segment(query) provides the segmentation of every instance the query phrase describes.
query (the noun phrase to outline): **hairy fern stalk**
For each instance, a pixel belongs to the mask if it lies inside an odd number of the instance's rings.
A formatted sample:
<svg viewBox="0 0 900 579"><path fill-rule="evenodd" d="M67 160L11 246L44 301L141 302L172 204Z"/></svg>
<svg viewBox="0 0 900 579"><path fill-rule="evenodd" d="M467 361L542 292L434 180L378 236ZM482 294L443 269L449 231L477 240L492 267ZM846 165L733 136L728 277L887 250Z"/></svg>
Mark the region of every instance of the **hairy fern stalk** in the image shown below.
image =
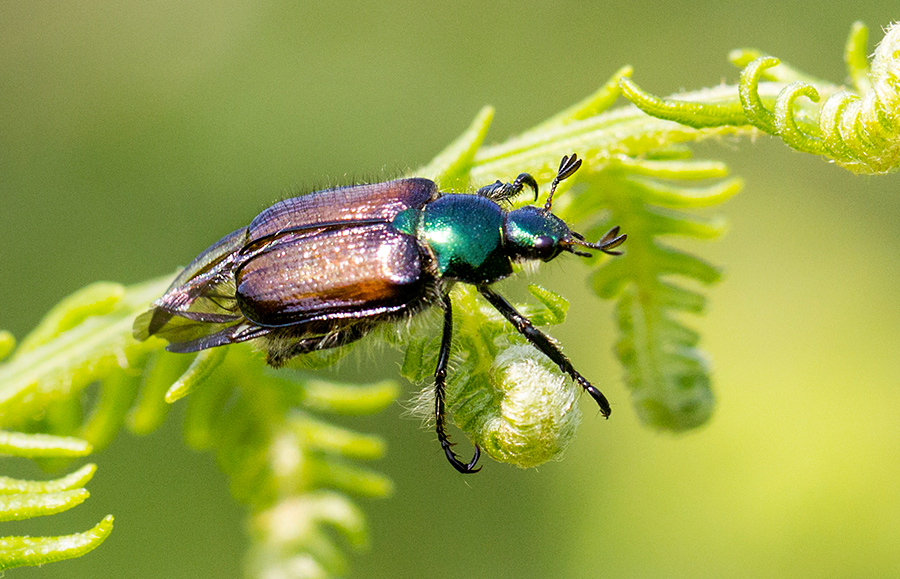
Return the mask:
<svg viewBox="0 0 900 579"><path fill-rule="evenodd" d="M720 162L692 159L685 143L723 135L773 134L791 148L825 157L854 172L874 174L897 170L900 152L900 26L891 26L869 65L866 58L866 27L856 24L844 51L852 86L847 88L811 78L757 51L737 50L730 57L742 70L738 84L660 98L641 92L624 67L593 95L521 135L499 145L483 146L494 111L485 108L462 136L415 175L436 179L443 190L464 190L529 171L543 184L551 180L561 156L576 151L586 162L556 206L561 217L594 239L614 223L629 235L625 257L593 259L588 281L599 297L616 301L617 353L639 417L652 427L678 432L704 424L714 408L708 357L699 349L699 335L682 321L682 313L701 314L707 299L699 288L718 282L720 268L664 242L671 236L713 240L724 232L724 219L697 211L722 203L741 187ZM129 287L104 282L91 285L60 302L18 346L9 332L0 334L0 412L0 453L38 459L56 467L106 445L123 427L143 435L159 427L171 403L185 398L187 444L215 453L236 498L250 507L252 546L246 562L249 577L323 577L340 573L346 566L342 547L326 529L335 529L351 548L366 545L365 519L349 496L388 496L390 480L360 465L385 453L381 439L335 426L322 416L377 413L398 396L396 384L343 385L304 378L290 371L271 372L246 343L207 351L193 357L164 353L162 340L136 342L131 336L132 319L167 288L168 277ZM458 315L454 343L455 369L447 389L454 422L494 459L528 468L559 457L573 436L579 417L575 387L467 287L456 287L452 295ZM0 477L0 513L7 520L53 514L82 503L95 466L90 464L52 481L23 481ZM84 554L99 545L112 529L112 516L86 532L55 537L0 537L0 568L41 564ZM422 324L396 332L390 327L380 336L406 352L402 373L412 381L429 383L440 341L436 327ZM561 297L534 285L530 290L539 304L520 306L538 325L562 323L568 303ZM309 368L330 364L346 353L347 348L304 356L296 364ZM99 388L91 408L84 408L81 393L93 383ZM608 110L622 93L636 105ZM430 406L428 386L424 387L421 406Z"/></svg>

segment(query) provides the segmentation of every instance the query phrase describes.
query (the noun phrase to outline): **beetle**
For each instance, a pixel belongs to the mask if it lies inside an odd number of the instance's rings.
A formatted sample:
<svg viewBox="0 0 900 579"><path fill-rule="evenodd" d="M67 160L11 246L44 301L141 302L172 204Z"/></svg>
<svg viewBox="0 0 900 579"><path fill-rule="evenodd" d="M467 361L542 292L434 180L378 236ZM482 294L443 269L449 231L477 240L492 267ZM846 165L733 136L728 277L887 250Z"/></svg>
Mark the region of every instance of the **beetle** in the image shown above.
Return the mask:
<svg viewBox="0 0 900 579"><path fill-rule="evenodd" d="M359 340L379 324L405 319L437 304L443 311L443 329L434 381L436 434L450 464L463 474L476 472L481 450L476 443L473 458L466 464L455 453L445 428L445 388L454 323L449 291L455 282L469 283L535 347L555 363L595 400L605 418L612 412L606 397L574 368L559 346L490 286L513 273L512 262L555 259L563 251L590 258L580 247L615 255L626 238L615 226L596 243L589 243L550 211L557 186L580 168L582 162L575 154L563 157L544 206L529 205L509 211L502 206L528 186L538 199L538 183L529 173L522 173L511 183L496 182L478 189L475 194L442 194L434 182L420 177L322 190L278 202L258 214L248 226L228 234L199 255L175 279L164 295L134 321L134 336L141 341L155 335L168 340L167 351L187 353L250 340L261 340L270 366L279 367L295 355L337 347Z"/></svg>

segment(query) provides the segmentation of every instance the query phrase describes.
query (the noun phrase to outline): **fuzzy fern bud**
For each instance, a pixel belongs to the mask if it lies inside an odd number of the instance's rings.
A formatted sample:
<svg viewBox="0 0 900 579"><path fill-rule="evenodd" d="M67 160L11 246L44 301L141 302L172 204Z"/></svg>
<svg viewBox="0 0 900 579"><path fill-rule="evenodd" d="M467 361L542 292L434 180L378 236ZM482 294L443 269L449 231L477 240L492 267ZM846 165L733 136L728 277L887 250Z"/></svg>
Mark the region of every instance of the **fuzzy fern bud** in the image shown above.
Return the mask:
<svg viewBox="0 0 900 579"><path fill-rule="evenodd" d="M491 368L489 380L497 401L481 413L474 432L484 452L496 460L525 468L540 465L550 460L559 459L574 437L581 415L577 402L577 388L567 376L560 373L553 363L530 345L517 344L504 349L497 355Z"/></svg>

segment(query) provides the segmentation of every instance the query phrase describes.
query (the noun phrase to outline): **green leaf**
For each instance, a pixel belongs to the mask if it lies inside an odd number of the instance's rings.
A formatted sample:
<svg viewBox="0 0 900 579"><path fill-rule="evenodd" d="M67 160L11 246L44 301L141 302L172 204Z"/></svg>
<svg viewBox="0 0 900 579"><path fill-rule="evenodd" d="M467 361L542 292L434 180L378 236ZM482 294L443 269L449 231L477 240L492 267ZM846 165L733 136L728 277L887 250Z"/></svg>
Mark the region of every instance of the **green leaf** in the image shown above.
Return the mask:
<svg viewBox="0 0 900 579"><path fill-rule="evenodd" d="M84 456L92 452L92 446L85 440L69 437L62 437L43 434L25 434L17 432L0 431L0 454L32 458L43 457L75 457Z"/></svg>
<svg viewBox="0 0 900 579"><path fill-rule="evenodd" d="M168 390L165 395L165 402L172 403L182 398L203 383L224 360L227 350L223 348L216 348L203 351L196 355L190 366Z"/></svg>
<svg viewBox="0 0 900 579"><path fill-rule="evenodd" d="M88 498L89 494L83 487L92 477L96 470L96 465L89 464L68 475L49 481L34 481L0 477L0 521L19 520L58 513L78 505ZM79 556L93 549L103 541L112 529L112 517L107 517L93 529L84 533L62 537L0 537L0 569L26 565L41 565L48 562ZM82 455L90 451L90 446L86 441L49 435L2 432L0 436L4 450L12 454L31 457L70 457Z"/></svg>
<svg viewBox="0 0 900 579"><path fill-rule="evenodd" d="M705 102L698 100L682 100L682 97L667 99L659 98L643 91L631 80L623 77L620 82L623 94L637 106L648 115L676 122L696 129L712 127L735 126L742 126L747 124L747 120L740 103L734 102Z"/></svg>
<svg viewBox="0 0 900 579"><path fill-rule="evenodd" d="M129 288L110 310L107 301L101 309L102 314L84 307L81 299L72 298L70 303L80 312L75 316L70 316L58 309L48 315L52 322L42 323L39 327L60 327L52 319L81 320L77 324L56 335L48 341L26 338L24 344L42 342L31 349L17 349L6 362L0 364L0 427L17 427L53 402L74 397L87 386L144 359L147 353L160 347L163 343L159 340L135 341L130 334L134 317L165 290L169 281L168 277ZM86 315L87 311L94 311L94 315Z"/></svg>
<svg viewBox="0 0 900 579"><path fill-rule="evenodd" d="M16 342L14 336L9 332L4 330L0 330L0 361L6 358L16 346Z"/></svg>
<svg viewBox="0 0 900 579"><path fill-rule="evenodd" d="M868 28L861 22L854 22L845 46L844 59L851 79L857 93L865 93L873 89L872 84L869 78L870 70L867 54Z"/></svg>
<svg viewBox="0 0 900 579"><path fill-rule="evenodd" d="M310 379L303 390L301 404L306 408L313 411L325 413L334 413L344 415L360 415L371 414L379 412L396 400L400 392L397 383L393 381L384 381L367 385L358 385L342 384Z"/></svg>
<svg viewBox="0 0 900 579"><path fill-rule="evenodd" d="M555 325L564 323L569 306L569 301L558 294L536 284L531 284L527 287L530 293L543 304L544 308L540 309L533 308L525 311L531 321L536 325Z"/></svg>
<svg viewBox="0 0 900 579"><path fill-rule="evenodd" d="M96 464L87 464L76 471L56 480L46 481L32 481L15 479L0 476L0 495L20 493L57 493L83 487L93 476L96 471Z"/></svg>
<svg viewBox="0 0 900 579"><path fill-rule="evenodd" d="M89 493L84 489L76 489L56 492L22 493L0 497L0 521L18 520L53 514L67 510L80 504L89 497Z"/></svg>
<svg viewBox="0 0 900 579"><path fill-rule="evenodd" d="M139 388L138 400L134 407L130 410L127 422L129 429L136 434L148 434L160 426L165 419L171 406L165 399L165 395L173 383L183 375L187 368L188 363L193 361L187 356L173 354L163 351L157 351L150 354L147 366L142 375L142 383Z"/></svg>
<svg viewBox="0 0 900 579"><path fill-rule="evenodd" d="M113 516L108 516L90 530L72 535L53 537L0 537L0 570L14 567L30 565L42 565L48 563L82 556L99 546L108 536L112 529L113 523Z"/></svg>
<svg viewBox="0 0 900 579"><path fill-rule="evenodd" d="M19 354L26 352L46 343L68 330L75 327L89 317L108 313L112 311L124 296L125 288L120 284L105 282L97 282L79 290L64 299L52 309L48 313L34 330L28 336L19 347Z"/></svg>

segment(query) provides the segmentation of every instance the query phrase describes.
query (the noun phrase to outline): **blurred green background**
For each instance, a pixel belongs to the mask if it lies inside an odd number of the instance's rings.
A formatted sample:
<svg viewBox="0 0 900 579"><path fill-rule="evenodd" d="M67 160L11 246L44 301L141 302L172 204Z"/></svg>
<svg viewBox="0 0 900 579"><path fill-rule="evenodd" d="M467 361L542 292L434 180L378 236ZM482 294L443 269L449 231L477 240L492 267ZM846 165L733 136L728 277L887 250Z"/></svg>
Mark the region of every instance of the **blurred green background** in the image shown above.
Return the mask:
<svg viewBox="0 0 900 579"><path fill-rule="evenodd" d="M623 64L634 64L639 85L661 95L737 79L725 56L732 47L757 46L816 76L843 81L843 41L856 18L870 24L872 42L899 12L887 0L720 3L549 2L433 3L389 0L371 4L292 2L1 2L0 19L0 324L21 338L59 298L96 279L135 282L169 272L279 198L296 191L361 179L383 180L426 162L464 129L482 105L493 104L498 112L489 140L503 140L587 95ZM765 139L703 144L697 154L724 159L747 181L745 191L726 205L732 229L722 243L691 246L728 270L704 318L695 320L714 363L718 408L709 426L683 437L658 434L638 425L610 350L614 337L608 305L596 302L579 282L587 272L573 259L545 267L544 282L573 300L569 322L553 330L579 369L606 392L616 410L608 423L584 399L585 422L563 461L525 472L487 460L480 476L462 478L449 469L431 435L397 405L375 419L349 421L350 426L384 434L390 454L377 465L397 482L393 499L363 502L371 523L372 550L352 559L352 577L718 577L900 577L900 305L900 218L899 177L859 177ZM101 454L90 501L72 511L45 519L5 524L0 534L62 534L84 530L109 512L116 515L116 530L101 548L80 560L9 572L12 577L240 578L244 548L243 509L233 503L211 457L183 449L177 410L160 433L140 439L125 434ZM376 367L374 356L361 355L332 373L349 379L397 376L397 355ZM1 470L40 474L27 465L5 461Z"/></svg>

